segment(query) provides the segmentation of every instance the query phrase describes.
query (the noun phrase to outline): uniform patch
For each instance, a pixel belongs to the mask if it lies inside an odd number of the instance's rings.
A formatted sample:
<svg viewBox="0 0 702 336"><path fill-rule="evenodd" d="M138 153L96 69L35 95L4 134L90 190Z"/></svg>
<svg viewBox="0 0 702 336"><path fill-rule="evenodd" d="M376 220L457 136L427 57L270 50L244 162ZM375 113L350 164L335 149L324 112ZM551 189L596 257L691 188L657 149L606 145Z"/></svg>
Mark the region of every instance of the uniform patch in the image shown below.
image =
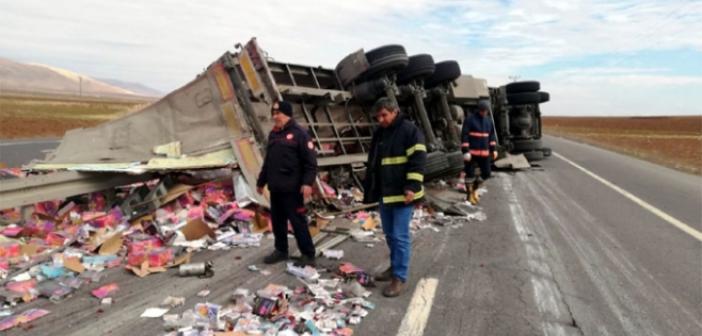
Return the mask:
<svg viewBox="0 0 702 336"><path fill-rule="evenodd" d="M313 150L314 149L314 145L312 141L310 141L312 140L308 141L307 146L310 150Z"/></svg>
<svg viewBox="0 0 702 336"><path fill-rule="evenodd" d="M286 135L286 139L288 140L292 140L294 137L295 136L291 133L289 133Z"/></svg>

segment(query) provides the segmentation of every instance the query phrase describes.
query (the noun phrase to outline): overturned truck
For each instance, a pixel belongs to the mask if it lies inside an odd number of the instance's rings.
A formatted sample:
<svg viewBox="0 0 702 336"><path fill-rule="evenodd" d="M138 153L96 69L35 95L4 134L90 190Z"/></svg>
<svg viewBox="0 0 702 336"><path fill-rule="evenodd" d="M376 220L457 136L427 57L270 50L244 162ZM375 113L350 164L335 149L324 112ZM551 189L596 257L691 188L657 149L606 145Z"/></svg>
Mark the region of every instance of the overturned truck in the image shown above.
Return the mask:
<svg viewBox="0 0 702 336"><path fill-rule="evenodd" d="M460 172L463 165L460 147L460 133L462 120L476 109L478 100L491 100L501 156L511 152L527 152L530 160L542 159L548 149L542 148L539 104L548 100L548 94L540 91L539 82L521 82L490 89L485 80L462 74L457 61L435 62L430 54L408 56L401 45L387 45L366 52L362 49L348 55L333 69L279 62L269 59L254 38L244 45L237 45L237 52L226 52L189 83L140 111L89 129L78 129L67 132L57 149L43 161L25 167L34 172L63 172L6 183L2 187L1 209L103 189L128 182L149 179L152 175L166 172L221 167L237 167L252 187L261 166L267 131L272 127L270 108L273 101L282 99L293 103L295 120L308 130L315 144L322 178L330 184L338 186L360 185L375 122L370 109L374 101L381 97L390 97L423 131L427 140L428 158L425 174L428 179Z"/></svg>

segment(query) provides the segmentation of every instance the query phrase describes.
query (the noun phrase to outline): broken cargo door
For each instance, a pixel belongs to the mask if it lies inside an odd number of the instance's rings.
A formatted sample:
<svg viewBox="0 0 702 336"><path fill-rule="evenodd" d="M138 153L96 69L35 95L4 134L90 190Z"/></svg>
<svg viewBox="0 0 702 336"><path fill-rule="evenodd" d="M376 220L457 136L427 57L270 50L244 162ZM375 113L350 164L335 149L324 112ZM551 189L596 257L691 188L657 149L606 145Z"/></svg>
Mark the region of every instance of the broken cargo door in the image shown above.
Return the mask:
<svg viewBox="0 0 702 336"><path fill-rule="evenodd" d="M256 181L262 165L262 159L260 151L257 147L253 132L247 124L241 122L246 120L242 112L242 109L237 100L233 86L229 75L222 62L218 61L208 71L208 76L218 89L219 93L219 99L216 99L222 113L228 132L231 145L240 168L246 180L249 187L252 191L256 190ZM268 201L265 199L256 195L258 202L268 207Z"/></svg>

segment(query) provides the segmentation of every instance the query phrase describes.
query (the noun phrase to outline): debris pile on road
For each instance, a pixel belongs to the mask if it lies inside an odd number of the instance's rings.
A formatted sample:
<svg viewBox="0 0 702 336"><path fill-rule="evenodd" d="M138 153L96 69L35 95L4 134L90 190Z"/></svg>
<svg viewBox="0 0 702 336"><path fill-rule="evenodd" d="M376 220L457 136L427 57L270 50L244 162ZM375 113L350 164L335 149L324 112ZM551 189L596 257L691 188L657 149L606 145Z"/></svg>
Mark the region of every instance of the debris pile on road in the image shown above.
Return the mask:
<svg viewBox="0 0 702 336"><path fill-rule="evenodd" d="M328 335L349 336L353 334L352 326L358 324L375 308L374 304L366 299L371 294L361 286L369 277L349 276L349 274L367 274L366 272L350 264L343 264L339 268L339 275L325 280L319 277L316 269L308 266L303 271L297 270L290 272L291 267L300 268L288 263L288 271L299 278L303 285L291 289L283 285L270 284L254 293L247 289L238 288L234 292L229 303L224 306L208 302L200 303L180 314L163 314L164 327L174 335L200 335L212 332L229 332L262 335ZM315 277L305 273L314 273Z"/></svg>
<svg viewBox="0 0 702 336"><path fill-rule="evenodd" d="M0 226L0 278L3 286L0 290L0 304L9 307L43 297L56 302L64 299L86 284L99 283L104 275L104 270L121 266L141 277L189 262L192 252L206 248L217 249L243 248L260 246L263 232L269 231L269 216L253 202L238 202L231 187L236 181L219 180L190 185L175 182L173 176L167 175L162 178L103 191L70 197L64 200L45 201L29 207L8 209L0 211L0 220L8 225ZM104 303L118 287L116 283L93 289L92 294ZM21 210L32 212L29 218L23 221ZM211 264L202 274L212 274Z"/></svg>
<svg viewBox="0 0 702 336"><path fill-rule="evenodd" d="M139 277L143 277L177 267L179 276L211 277L214 273L213 265L205 262L189 264L193 252L206 249L223 250L260 246L265 233L270 231L270 217L249 190L240 175L222 179L222 172L211 172L215 178L191 184L182 183L176 173L149 181L122 186L108 190L38 203L30 207L0 210L0 254L0 302L8 329L30 318L11 313L12 307L41 298L59 302L85 286L102 306L112 305L112 296L120 290L117 283L101 284L107 270L121 267ZM322 279L316 269L289 264L286 271L308 284L302 289L280 291L284 294L273 306L273 296L259 296L257 303L243 300L234 311L208 303L177 319L170 315L163 316L174 325L185 319L201 326L203 312L207 311L209 327L228 323L236 330L268 330L275 327L315 334L315 330L340 335L351 334L348 325L360 322L370 304L361 299L369 293L360 286L372 285L372 276L351 263L341 263L338 280ZM370 248L383 241L380 215L361 203L362 195L358 188L341 189L322 183L326 197L311 205L311 231L319 253L329 259L342 260L345 251L333 248L350 237ZM417 207L411 224L414 235L420 230L431 229L438 232L440 227L456 228L471 220L485 220L481 210L461 201L448 200L449 208L461 216L450 216L442 210L441 202L429 200L429 204ZM274 318L264 313L276 307L283 298L289 305L282 317ZM240 309L247 305L261 309L258 315ZM159 316L165 314L162 309L145 312L146 316ZM252 265L251 270L267 276L271 272ZM30 311L29 316L38 319L36 312ZM340 286L341 279L348 281Z"/></svg>

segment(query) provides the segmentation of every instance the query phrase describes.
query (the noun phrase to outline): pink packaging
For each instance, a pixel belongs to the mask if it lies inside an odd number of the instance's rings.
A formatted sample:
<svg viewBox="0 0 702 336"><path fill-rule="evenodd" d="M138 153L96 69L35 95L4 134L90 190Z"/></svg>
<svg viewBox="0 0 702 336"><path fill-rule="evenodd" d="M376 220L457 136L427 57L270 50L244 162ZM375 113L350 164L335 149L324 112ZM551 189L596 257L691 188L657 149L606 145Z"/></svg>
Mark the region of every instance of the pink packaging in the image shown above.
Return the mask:
<svg viewBox="0 0 702 336"><path fill-rule="evenodd" d="M0 257L7 258L12 258L17 257L21 255L21 245L18 243L11 242L7 242L5 243L1 243L0 246Z"/></svg>
<svg viewBox="0 0 702 336"><path fill-rule="evenodd" d="M152 267L156 267L165 266L173 260L173 250L169 248L160 248L151 251L148 256L149 266Z"/></svg>

